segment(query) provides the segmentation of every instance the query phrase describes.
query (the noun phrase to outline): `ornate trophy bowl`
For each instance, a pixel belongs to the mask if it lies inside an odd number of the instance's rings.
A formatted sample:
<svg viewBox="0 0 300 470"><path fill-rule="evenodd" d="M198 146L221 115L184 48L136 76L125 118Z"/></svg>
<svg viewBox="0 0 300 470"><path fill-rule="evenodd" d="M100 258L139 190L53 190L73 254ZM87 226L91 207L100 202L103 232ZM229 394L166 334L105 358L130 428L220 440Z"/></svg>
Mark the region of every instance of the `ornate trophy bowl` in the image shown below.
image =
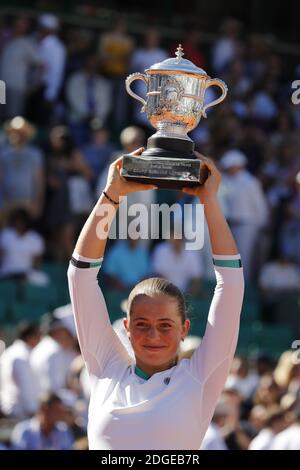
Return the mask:
<svg viewBox="0 0 300 470"><path fill-rule="evenodd" d="M179 189L185 186L195 186L204 183L207 177L206 169L196 157L194 153L194 143L187 134L197 126L202 116L206 119L206 110L224 100L227 93L227 85L221 80L216 78L211 79L203 69L197 67L191 62L183 58L183 51L180 44L174 57L153 65L143 73L134 73L126 78L126 90L134 98L143 104L141 111L146 113L149 122L158 131L148 139L147 148L140 156L124 155L122 174L126 179L147 183L154 184L161 188L172 188ZM220 87L223 95L204 106L205 92L207 88L214 85ZM131 83L138 79L144 81L147 87L146 100L134 93L130 87Z"/></svg>

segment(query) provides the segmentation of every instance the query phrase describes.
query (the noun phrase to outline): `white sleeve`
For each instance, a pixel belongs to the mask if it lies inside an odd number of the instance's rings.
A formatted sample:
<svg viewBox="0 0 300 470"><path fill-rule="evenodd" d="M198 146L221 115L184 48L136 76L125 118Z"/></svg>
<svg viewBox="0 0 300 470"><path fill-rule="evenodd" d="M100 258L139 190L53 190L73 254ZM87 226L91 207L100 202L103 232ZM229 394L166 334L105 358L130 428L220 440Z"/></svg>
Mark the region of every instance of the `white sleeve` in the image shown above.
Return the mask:
<svg viewBox="0 0 300 470"><path fill-rule="evenodd" d="M211 420L217 401L227 378L236 347L239 330L239 323L244 291L244 278L239 255L223 256L213 256L217 283L210 308L204 337L200 345L194 353L190 361L190 370L192 374L202 385L201 408L201 413L202 419L208 422Z"/></svg>
<svg viewBox="0 0 300 470"><path fill-rule="evenodd" d="M94 260L82 257L75 254L72 257L91 266L82 268L74 266L71 261L68 271L68 275L70 295L74 314L78 338L82 354L87 366L89 373L98 377L102 375L106 365L121 361L129 365L131 361L128 353L113 329L107 311L105 301L97 280L97 276L102 260Z"/></svg>

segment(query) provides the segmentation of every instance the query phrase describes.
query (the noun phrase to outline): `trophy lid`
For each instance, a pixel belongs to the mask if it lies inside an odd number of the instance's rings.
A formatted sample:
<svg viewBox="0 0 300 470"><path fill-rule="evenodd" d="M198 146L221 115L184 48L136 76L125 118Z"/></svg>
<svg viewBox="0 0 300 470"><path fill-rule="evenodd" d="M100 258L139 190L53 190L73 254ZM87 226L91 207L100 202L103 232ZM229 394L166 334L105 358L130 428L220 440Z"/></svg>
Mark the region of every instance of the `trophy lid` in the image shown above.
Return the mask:
<svg viewBox="0 0 300 470"><path fill-rule="evenodd" d="M161 71L175 71L195 74L202 75L208 75L205 71L188 60L183 58L184 52L180 43L175 53L176 58L169 58L159 63L153 64L150 68L145 70L145 72L154 70Z"/></svg>

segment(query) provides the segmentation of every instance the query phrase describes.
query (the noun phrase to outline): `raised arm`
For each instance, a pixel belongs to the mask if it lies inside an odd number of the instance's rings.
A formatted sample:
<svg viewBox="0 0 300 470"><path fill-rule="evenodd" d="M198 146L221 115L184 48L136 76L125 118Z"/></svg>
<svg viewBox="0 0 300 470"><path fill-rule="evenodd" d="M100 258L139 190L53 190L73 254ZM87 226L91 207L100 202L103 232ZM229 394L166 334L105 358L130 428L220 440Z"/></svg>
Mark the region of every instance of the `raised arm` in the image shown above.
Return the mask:
<svg viewBox="0 0 300 470"><path fill-rule="evenodd" d="M122 156L110 165L106 186L104 191L108 197L102 193L99 199L84 226L79 236L75 249L75 253L82 256L94 259L103 258L110 227L115 216L119 204L124 196L132 192L155 189L155 186L129 182L124 179L120 174L122 166ZM133 152L133 155L138 155L142 153L143 147ZM116 205L111 201L115 201Z"/></svg>
<svg viewBox="0 0 300 470"><path fill-rule="evenodd" d="M201 418L208 423L211 419L214 409L227 377L236 347L239 329L239 319L243 300L244 286L243 270L241 266L241 261L236 244L218 201L217 192L221 179L221 175L212 161L201 156L209 171L209 176L206 182L201 188L185 189L187 193L196 195L204 205L204 209L209 231L213 255L213 260L217 282L209 313L207 325L203 341L191 359L191 373L203 383L203 394L201 402Z"/></svg>
<svg viewBox="0 0 300 470"><path fill-rule="evenodd" d="M120 199L130 192L148 189L153 189L153 186L127 182L120 174L122 163L122 158L118 158L110 167L105 191L106 195L102 194L87 220L78 239L68 272L70 293L81 351L90 373L99 377L108 362L120 360L129 360L127 352L111 326L104 299L97 280L98 271L102 261L110 228L116 213ZM138 154L143 150L140 149L133 154Z"/></svg>

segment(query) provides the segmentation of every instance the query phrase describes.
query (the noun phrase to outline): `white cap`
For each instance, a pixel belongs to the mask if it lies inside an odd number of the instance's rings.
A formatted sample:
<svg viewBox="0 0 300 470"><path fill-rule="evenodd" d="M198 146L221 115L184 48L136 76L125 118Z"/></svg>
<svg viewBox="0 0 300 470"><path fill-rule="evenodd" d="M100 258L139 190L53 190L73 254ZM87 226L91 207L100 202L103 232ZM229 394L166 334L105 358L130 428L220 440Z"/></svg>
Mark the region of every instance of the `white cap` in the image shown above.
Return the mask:
<svg viewBox="0 0 300 470"><path fill-rule="evenodd" d="M48 29L55 30L57 29L59 25L59 21L57 17L55 15L49 14L47 14L49 13L41 15L38 19L38 22L40 26Z"/></svg>
<svg viewBox="0 0 300 470"><path fill-rule="evenodd" d="M222 157L219 163L221 168L225 170L235 166L238 166L243 167L247 165L247 158L244 153L238 150L228 150Z"/></svg>
<svg viewBox="0 0 300 470"><path fill-rule="evenodd" d="M66 328L70 333L73 337L76 337L76 329L75 324L74 317L71 304L67 304L67 305L57 308L54 310L53 315L54 320L58 320L53 323L53 329L61 327Z"/></svg>

